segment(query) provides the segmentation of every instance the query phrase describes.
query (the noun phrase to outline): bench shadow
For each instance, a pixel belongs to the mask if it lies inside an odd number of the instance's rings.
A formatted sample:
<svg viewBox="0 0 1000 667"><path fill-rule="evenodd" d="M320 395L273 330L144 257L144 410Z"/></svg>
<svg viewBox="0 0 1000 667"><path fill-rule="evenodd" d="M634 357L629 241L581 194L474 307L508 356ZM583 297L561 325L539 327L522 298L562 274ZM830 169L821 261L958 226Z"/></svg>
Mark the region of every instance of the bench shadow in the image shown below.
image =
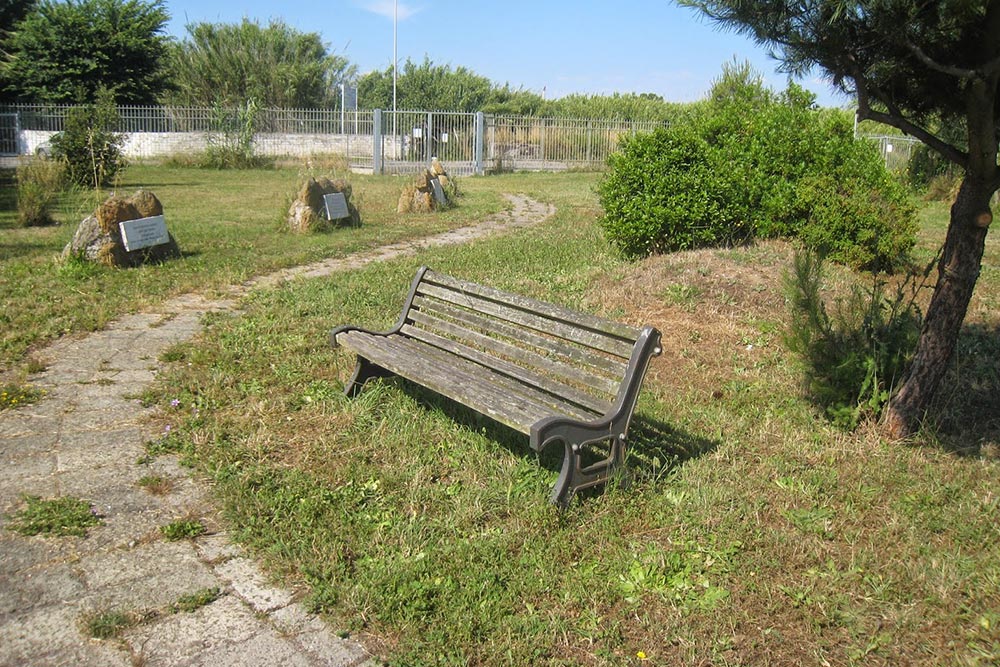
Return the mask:
<svg viewBox="0 0 1000 667"><path fill-rule="evenodd" d="M670 473L688 461L713 451L721 445L720 441L692 434L655 418L636 412L631 423L624 467L614 477L613 483L623 488L644 482L656 486L667 482ZM417 384L398 377L381 379L393 384L426 409L438 410L459 425L481 434L521 458L534 458L542 468L558 475L563 462L563 447L554 445L539 454L530 448L528 436ZM584 460L587 465L608 456L606 447L594 447L585 451ZM579 492L576 496L579 502L601 495L607 485Z"/></svg>

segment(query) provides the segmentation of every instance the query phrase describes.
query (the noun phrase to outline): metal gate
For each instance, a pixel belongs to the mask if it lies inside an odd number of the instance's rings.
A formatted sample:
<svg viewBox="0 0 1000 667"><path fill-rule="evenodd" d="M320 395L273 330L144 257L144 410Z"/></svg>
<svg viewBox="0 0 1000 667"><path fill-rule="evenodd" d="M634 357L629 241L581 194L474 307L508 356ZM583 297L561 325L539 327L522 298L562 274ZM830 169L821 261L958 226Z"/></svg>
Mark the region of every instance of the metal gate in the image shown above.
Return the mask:
<svg viewBox="0 0 1000 667"><path fill-rule="evenodd" d="M18 114L15 112L7 112L5 113L0 113L0 156L14 156L18 155L18 139L19 129Z"/></svg>
<svg viewBox="0 0 1000 667"><path fill-rule="evenodd" d="M374 111L375 138L375 151L373 170L377 173L393 174L417 172L427 167L433 157L437 157L451 174L462 175L481 173L483 113L396 111L378 111Z"/></svg>

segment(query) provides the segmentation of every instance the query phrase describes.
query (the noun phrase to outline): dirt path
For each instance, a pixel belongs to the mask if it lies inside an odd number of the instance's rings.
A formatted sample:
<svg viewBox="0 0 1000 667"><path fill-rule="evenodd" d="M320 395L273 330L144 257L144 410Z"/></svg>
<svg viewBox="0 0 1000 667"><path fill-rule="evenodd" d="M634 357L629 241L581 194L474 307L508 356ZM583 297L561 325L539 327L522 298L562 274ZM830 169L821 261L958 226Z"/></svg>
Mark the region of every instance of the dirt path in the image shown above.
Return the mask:
<svg viewBox="0 0 1000 667"><path fill-rule="evenodd" d="M153 311L125 317L84 338L60 340L37 354L48 366L31 381L47 393L41 402L0 415L0 665L73 666L242 665L375 665L358 643L343 638L297 603L298 592L272 587L256 563L220 529L208 490L168 455L140 465L145 443L159 436L148 427L151 411L135 398L155 379L159 356L169 347L198 335L203 314L236 309L238 299L253 289L272 287L288 280L319 277L443 245L456 244L538 223L554 213L554 208L522 196L506 196L513 208L468 227L278 272L233 288L224 298L214 300L191 294L167 301ZM104 522L85 537L24 537L6 529L11 514L23 505L24 495L51 497L70 496L87 499ZM84 620L106 611L124 611L135 624L123 630L117 640L90 640ZM159 528L181 519L202 521L210 531L197 539L168 541ZM184 596L216 589L217 598L194 611L174 613L173 606ZM150 493L139 481L155 477L167 481L164 493Z"/></svg>

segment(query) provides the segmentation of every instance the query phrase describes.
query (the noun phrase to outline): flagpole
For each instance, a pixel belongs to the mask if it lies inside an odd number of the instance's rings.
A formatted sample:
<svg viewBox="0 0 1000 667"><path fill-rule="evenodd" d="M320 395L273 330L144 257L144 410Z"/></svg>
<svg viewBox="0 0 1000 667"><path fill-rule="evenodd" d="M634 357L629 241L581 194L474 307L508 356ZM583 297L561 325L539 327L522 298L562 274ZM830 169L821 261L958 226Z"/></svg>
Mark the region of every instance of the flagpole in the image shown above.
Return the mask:
<svg viewBox="0 0 1000 667"><path fill-rule="evenodd" d="M397 109L397 65L398 61L397 52L397 31L398 9L398 0L394 0L393 27L393 132L394 142L398 141L396 129Z"/></svg>

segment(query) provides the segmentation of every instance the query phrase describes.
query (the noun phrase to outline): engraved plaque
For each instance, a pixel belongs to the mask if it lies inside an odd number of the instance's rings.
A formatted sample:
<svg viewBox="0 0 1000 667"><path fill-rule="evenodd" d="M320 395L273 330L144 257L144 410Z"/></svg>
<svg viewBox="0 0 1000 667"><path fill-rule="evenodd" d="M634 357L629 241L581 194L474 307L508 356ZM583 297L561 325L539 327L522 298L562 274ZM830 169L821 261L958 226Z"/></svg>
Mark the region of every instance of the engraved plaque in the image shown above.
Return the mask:
<svg viewBox="0 0 1000 667"><path fill-rule="evenodd" d="M344 193L337 192L323 195L327 218L329 220L337 220L350 217L349 211Z"/></svg>
<svg viewBox="0 0 1000 667"><path fill-rule="evenodd" d="M133 251L152 246L165 244L169 242L169 235L163 215L120 222L119 226L126 251Z"/></svg>
<svg viewBox="0 0 1000 667"><path fill-rule="evenodd" d="M440 182L437 178L432 178L430 181L436 201L440 204L443 205L447 204L447 200Z"/></svg>

